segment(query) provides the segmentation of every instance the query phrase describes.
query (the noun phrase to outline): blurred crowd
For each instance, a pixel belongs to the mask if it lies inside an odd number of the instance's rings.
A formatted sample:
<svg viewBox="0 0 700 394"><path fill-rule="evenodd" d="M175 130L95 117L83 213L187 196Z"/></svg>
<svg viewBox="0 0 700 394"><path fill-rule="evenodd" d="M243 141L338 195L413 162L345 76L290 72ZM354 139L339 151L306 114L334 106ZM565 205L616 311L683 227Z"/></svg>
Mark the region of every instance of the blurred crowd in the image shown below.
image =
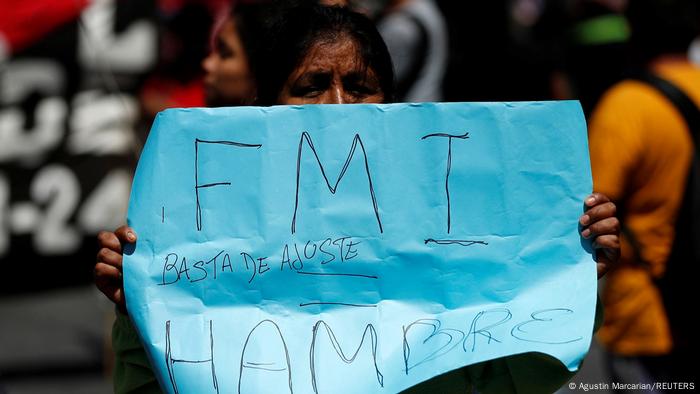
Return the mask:
<svg viewBox="0 0 700 394"><path fill-rule="evenodd" d="M113 311L92 285L97 232L124 224L133 168L154 116L165 108L255 104L264 101L250 90L246 50L256 38L254 15L235 12L266 4L263 0L0 0L0 305L0 393L111 392L109 332ZM391 54L395 75L395 102L456 101L579 100L588 121L594 188L617 201L624 237L622 262L601 284L601 299L607 314L581 376L591 380L642 382L696 380L691 360L697 345L687 327L695 269L676 268L678 260L698 262L697 256L677 256L677 217L696 218L684 200L687 177L698 155L687 127L693 124L647 80L659 77L689 96L690 103L700 107L700 6L697 0L501 0L477 1L417 0L327 0L322 3L350 7L373 19ZM673 281L666 279L670 260L675 264ZM230 15L237 15L236 25L226 25ZM685 243L700 245L690 234Z"/></svg>

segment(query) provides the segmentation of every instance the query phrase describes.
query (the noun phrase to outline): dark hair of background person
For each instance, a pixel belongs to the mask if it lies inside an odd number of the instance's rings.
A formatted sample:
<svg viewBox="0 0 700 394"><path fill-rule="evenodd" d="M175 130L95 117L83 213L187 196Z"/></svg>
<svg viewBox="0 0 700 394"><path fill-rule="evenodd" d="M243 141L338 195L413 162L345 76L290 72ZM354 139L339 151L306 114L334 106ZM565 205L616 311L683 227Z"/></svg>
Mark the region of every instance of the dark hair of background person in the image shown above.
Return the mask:
<svg viewBox="0 0 700 394"><path fill-rule="evenodd" d="M631 27L631 54L637 60L646 62L662 54L686 53L690 43L700 31L700 1L696 0L632 0L629 4L626 14Z"/></svg>
<svg viewBox="0 0 700 394"><path fill-rule="evenodd" d="M628 71L629 63L628 55L629 47L629 24L621 13L602 2L587 0L580 0L569 10L567 23L563 27L561 43L563 50L559 65L565 72L569 82L572 96L579 100L586 116L590 116L601 96L613 85L623 79ZM598 34L597 39L591 43L585 36L592 31L600 33L600 25L596 25L597 29L592 29L589 23L604 20L610 22L617 21L618 30L608 28L608 38L602 38L603 34Z"/></svg>
<svg viewBox="0 0 700 394"><path fill-rule="evenodd" d="M252 68L261 78L257 78L258 94L256 105L274 105L288 78L304 59L308 51L315 43L330 40L342 39L346 36L354 40L360 51L359 55L367 70L371 70L375 73L386 102L393 101L395 92L393 67L387 47L370 19L345 7L320 5L313 1L297 1L278 8L270 20L268 33L265 44L257 48L262 51L251 57Z"/></svg>
<svg viewBox="0 0 700 394"><path fill-rule="evenodd" d="M156 71L156 75L168 77L185 82L190 81L200 76L202 71L201 62L208 54L207 39L213 19L203 4L193 3L187 3L177 12L171 16L163 16L161 34L164 38L161 43L160 62Z"/></svg>
<svg viewBox="0 0 700 394"><path fill-rule="evenodd" d="M255 1L235 1L233 2L229 16L233 20L249 63L250 70L257 83L258 75L256 67L257 60L261 55L261 49L269 38L269 26L277 9L276 5L282 1L263 0Z"/></svg>

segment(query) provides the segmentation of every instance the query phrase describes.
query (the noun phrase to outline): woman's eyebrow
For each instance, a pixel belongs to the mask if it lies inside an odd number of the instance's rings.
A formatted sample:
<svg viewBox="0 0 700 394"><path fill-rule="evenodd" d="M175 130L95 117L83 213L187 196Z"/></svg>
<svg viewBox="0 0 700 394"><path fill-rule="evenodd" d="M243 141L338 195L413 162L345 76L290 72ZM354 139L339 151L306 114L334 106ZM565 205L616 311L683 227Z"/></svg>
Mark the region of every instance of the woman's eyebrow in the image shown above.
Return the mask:
<svg viewBox="0 0 700 394"><path fill-rule="evenodd" d="M217 35L215 38L215 44L217 51L221 52L224 51L230 51L232 50L230 46L225 41L221 36Z"/></svg>
<svg viewBox="0 0 700 394"><path fill-rule="evenodd" d="M295 81L297 83L317 83L327 81L330 77L332 73L329 71L318 70L320 71L308 71L301 74Z"/></svg>
<svg viewBox="0 0 700 394"><path fill-rule="evenodd" d="M343 81L351 83L361 83L378 84L379 82L378 78L373 73L367 70L363 72L358 71L349 73L342 77Z"/></svg>

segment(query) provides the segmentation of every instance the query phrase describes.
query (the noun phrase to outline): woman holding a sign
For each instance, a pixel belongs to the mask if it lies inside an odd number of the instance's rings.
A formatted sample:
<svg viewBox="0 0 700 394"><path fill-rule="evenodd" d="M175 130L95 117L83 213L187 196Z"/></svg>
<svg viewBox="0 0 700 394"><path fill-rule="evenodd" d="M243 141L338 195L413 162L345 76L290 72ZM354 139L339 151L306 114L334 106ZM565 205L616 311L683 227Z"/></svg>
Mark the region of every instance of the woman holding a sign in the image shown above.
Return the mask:
<svg viewBox="0 0 700 394"><path fill-rule="evenodd" d="M286 9L279 18L271 19L269 27L271 33L256 55L249 59L257 81L257 103L262 105L281 104L315 104L384 103L392 101L394 92L391 61L385 45L370 20L345 8L305 5ZM115 378L116 392L158 392L159 388L134 329L127 318L122 279L122 246L136 242L136 234L131 228L124 226L112 233L104 232L99 235L100 249L95 270L97 287L117 305L121 312L114 327L113 338L117 358ZM430 380L413 388L410 392L471 392L470 386L486 392L533 390L553 391L571 376L562 365L541 355L524 355L495 360L463 368ZM581 237L592 240L597 253L598 275L602 276L619 257L618 222L615 216L615 206L604 195L594 194L585 199L585 212L580 219Z"/></svg>

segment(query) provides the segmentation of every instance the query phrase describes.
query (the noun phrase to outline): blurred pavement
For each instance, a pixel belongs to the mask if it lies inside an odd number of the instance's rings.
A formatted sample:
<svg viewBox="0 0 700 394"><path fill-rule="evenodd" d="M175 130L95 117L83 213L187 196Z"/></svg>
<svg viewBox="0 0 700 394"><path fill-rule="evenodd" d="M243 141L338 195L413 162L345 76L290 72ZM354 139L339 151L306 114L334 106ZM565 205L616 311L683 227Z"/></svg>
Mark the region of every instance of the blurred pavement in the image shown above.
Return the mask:
<svg viewBox="0 0 700 394"><path fill-rule="evenodd" d="M82 394L112 393L111 381L105 372L105 360L110 360L108 340L114 314L108 301L92 286L56 290L28 295L27 294L0 298L0 394Z"/></svg>

